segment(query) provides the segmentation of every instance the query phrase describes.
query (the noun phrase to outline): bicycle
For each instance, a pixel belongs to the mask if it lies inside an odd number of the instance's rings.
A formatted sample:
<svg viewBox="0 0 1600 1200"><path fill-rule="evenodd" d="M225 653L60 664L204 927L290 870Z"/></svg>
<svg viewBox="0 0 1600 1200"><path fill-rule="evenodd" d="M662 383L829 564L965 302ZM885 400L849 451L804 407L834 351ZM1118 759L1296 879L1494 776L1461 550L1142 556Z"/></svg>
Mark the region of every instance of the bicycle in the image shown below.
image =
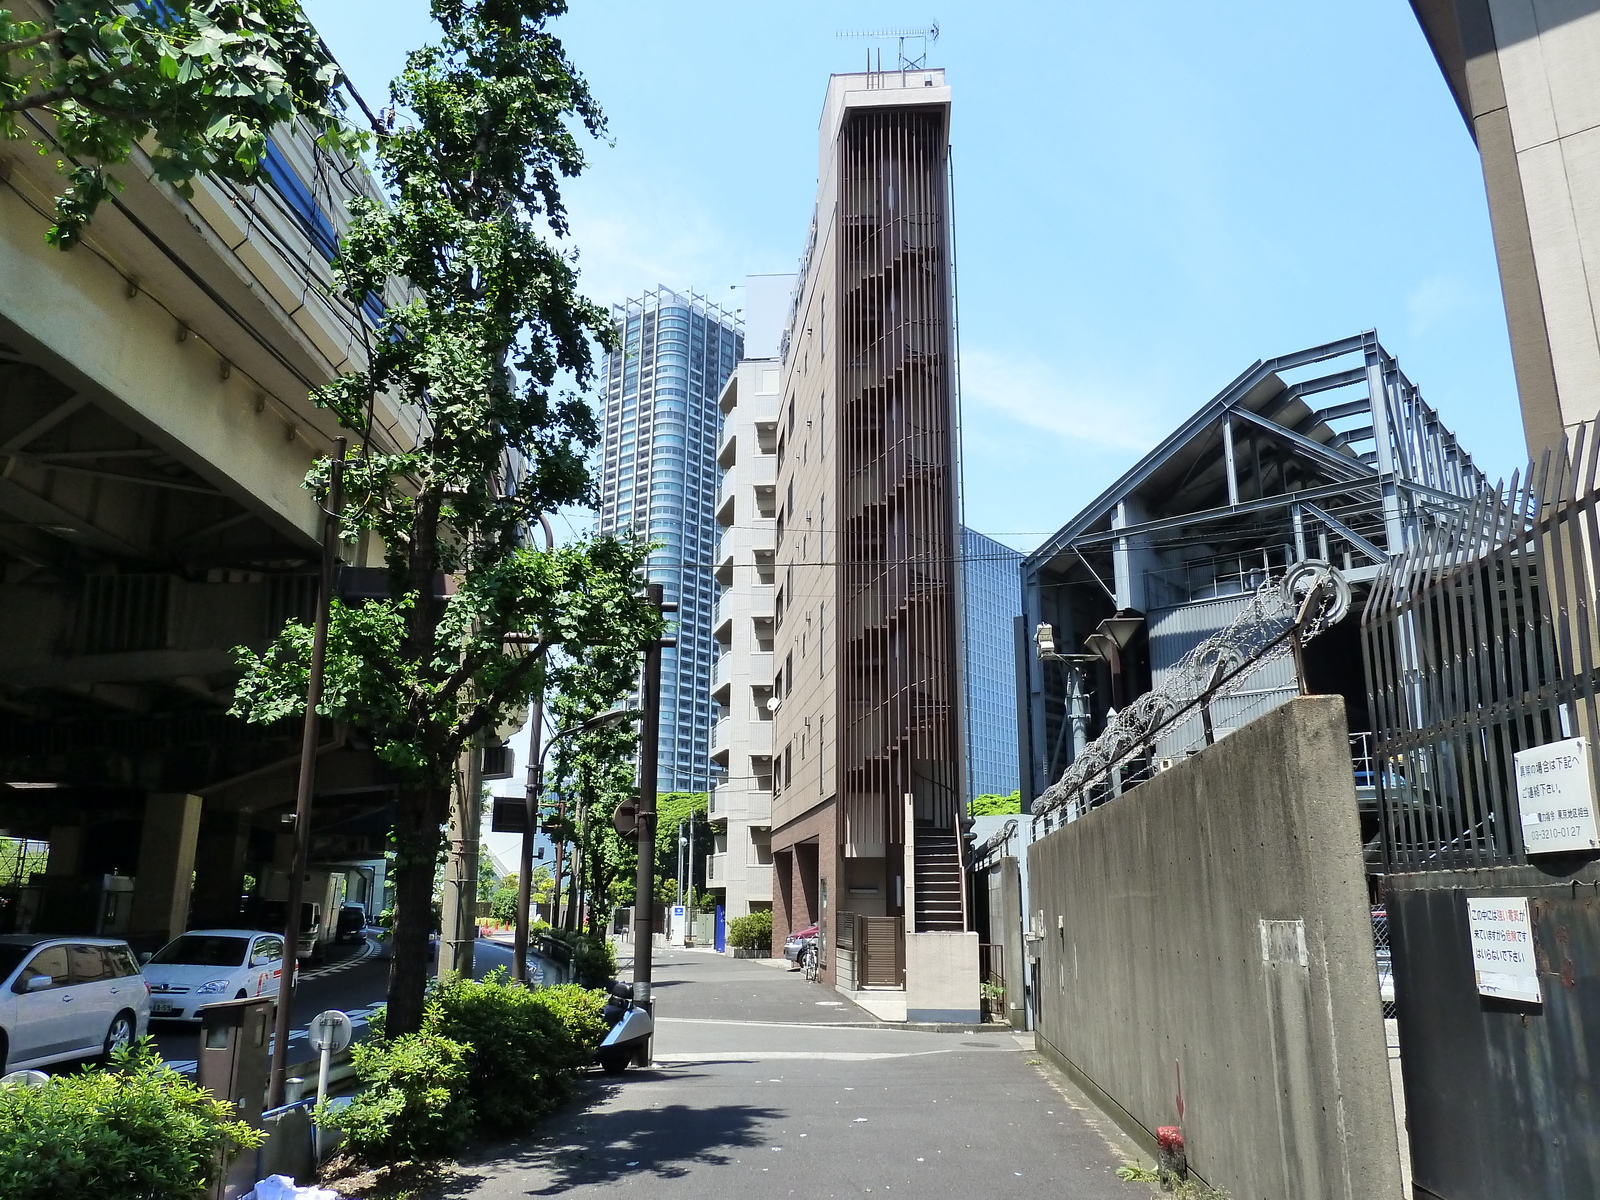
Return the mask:
<svg viewBox="0 0 1600 1200"><path fill-rule="evenodd" d="M801 963L803 973L806 980L813 982L818 980L820 965L817 949L813 945L802 952Z"/></svg>

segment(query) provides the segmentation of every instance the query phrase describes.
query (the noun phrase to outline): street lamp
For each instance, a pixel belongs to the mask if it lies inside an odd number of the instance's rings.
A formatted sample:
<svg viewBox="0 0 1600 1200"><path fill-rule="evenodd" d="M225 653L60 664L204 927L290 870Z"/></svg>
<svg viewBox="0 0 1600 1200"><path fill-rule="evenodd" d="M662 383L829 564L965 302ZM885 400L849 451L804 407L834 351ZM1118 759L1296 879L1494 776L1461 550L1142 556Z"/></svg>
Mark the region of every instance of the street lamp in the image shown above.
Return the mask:
<svg viewBox="0 0 1600 1200"><path fill-rule="evenodd" d="M525 822L522 837L512 972L513 980L525 982L530 926L531 880L538 798L541 794L545 760L552 747L565 738L620 723L635 715L632 710L618 707L557 732L545 745L530 767L530 780L525 799Z"/></svg>
<svg viewBox="0 0 1600 1200"><path fill-rule="evenodd" d="M1110 669L1112 680L1112 708L1120 708L1124 702L1122 694L1123 673L1121 656L1144 624L1144 616L1131 609L1120 609L1112 616L1101 621L1094 632L1085 638L1085 645L1106 661Z"/></svg>

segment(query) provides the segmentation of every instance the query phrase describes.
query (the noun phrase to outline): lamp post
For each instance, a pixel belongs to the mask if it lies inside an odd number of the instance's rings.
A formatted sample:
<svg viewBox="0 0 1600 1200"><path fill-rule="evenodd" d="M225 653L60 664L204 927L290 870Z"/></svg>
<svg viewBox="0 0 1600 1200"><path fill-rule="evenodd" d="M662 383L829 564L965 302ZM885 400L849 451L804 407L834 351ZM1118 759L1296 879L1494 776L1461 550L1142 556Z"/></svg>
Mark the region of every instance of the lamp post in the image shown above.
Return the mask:
<svg viewBox="0 0 1600 1200"><path fill-rule="evenodd" d="M517 917L511 978L525 983L530 925L532 843L536 833L534 822L530 819L524 827L522 857L523 876L519 879ZM626 708L615 708L558 732L545 744L534 760L530 792L535 801L541 792L545 760L550 750L563 739L626 720L634 714Z"/></svg>
<svg viewBox="0 0 1600 1200"><path fill-rule="evenodd" d="M340 436L331 463L328 506L324 508L318 598L307 684L293 830L295 843L288 882L284 937L285 959L275 1013L275 1030L269 1077L269 1104L275 1108L284 1102L292 1008L295 993L299 937L302 930L303 887L311 846L311 816L318 746L318 710L323 680L333 592L335 587L347 440Z"/></svg>

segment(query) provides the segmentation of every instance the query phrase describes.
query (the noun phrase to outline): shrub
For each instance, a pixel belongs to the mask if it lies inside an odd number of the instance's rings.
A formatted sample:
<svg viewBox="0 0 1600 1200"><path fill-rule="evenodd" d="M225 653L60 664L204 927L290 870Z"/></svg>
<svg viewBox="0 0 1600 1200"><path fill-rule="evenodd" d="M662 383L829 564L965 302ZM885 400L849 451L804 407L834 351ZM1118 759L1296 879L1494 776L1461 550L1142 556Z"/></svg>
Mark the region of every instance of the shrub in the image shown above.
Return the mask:
<svg viewBox="0 0 1600 1200"><path fill-rule="evenodd" d="M61 1197L93 1197L97 1200L195 1200L206 1195L227 1160L239 1149L259 1145L262 1135L234 1118L234 1109L163 1063L149 1038L113 1053L111 1069L93 1069L57 1076L40 1089L22 1086L0 1088L0 1194L10 1200L57 1200Z"/></svg>
<svg viewBox="0 0 1600 1200"><path fill-rule="evenodd" d="M347 1106L334 1110L327 1102L314 1115L318 1125L338 1127L344 1134L346 1151L362 1162L386 1166L399 1162L428 1162L455 1156L464 1148L474 1121L473 1092L468 1088L470 1047L428 1030L385 1042L358 1044L351 1049L356 1073L365 1086Z"/></svg>
<svg viewBox="0 0 1600 1200"><path fill-rule="evenodd" d="M730 922L727 929L727 942L736 948L750 950L763 950L770 956L772 945L773 922L771 910L756 910L745 916L737 917Z"/></svg>
<svg viewBox="0 0 1600 1200"><path fill-rule="evenodd" d="M616 978L617 966L615 947L609 939L600 934L591 935L580 931L552 928L545 931L570 947L573 955L572 962L575 983L585 988L605 988Z"/></svg>
<svg viewBox="0 0 1600 1200"><path fill-rule="evenodd" d="M377 1166L399 1161L427 1161L458 1152L472 1126L497 1134L520 1132L568 1098L572 1076L587 1068L605 1031L602 1013L606 994L571 985L533 990L509 981L502 970L476 981L448 975L431 986L422 1032L387 1044L370 1042L355 1049L358 1073L369 1086L349 1107L318 1112L317 1123L345 1130L347 1151L359 1161ZM429 1108L438 1110L431 1125L427 1119Z"/></svg>
<svg viewBox="0 0 1600 1200"><path fill-rule="evenodd" d="M568 1032L561 1015L535 991L508 981L504 973L497 971L480 981L451 976L440 980L432 989L425 1028L466 1047L469 1082L479 1125L498 1132L518 1131L551 1110L568 1095L569 1073L586 1065L589 1059Z"/></svg>
<svg viewBox="0 0 1600 1200"><path fill-rule="evenodd" d="M536 1000L547 1007L561 1023L571 1047L568 1069L576 1071L584 1069L593 1059L594 1054L607 1031L602 1013L607 999L605 991L573 985L563 985L540 989L533 993Z"/></svg>

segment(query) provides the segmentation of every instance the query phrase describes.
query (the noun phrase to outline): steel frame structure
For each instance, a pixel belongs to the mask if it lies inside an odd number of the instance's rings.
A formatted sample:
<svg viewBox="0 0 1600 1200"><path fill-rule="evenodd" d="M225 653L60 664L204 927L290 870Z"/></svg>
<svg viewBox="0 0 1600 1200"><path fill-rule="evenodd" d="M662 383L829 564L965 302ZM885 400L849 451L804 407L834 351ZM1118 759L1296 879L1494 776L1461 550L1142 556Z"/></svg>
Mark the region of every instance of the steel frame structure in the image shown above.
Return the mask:
<svg viewBox="0 0 1600 1200"><path fill-rule="evenodd" d="M1364 588L1393 555L1413 546L1443 515L1459 512L1487 490L1490 483L1372 330L1251 365L1023 562L1023 608L1027 631L1044 622L1056 626L1058 643L1075 650L1097 621L1118 609L1180 604L1196 599L1187 582L1196 570L1219 578L1226 568L1240 575L1231 594L1243 596L1265 578L1311 558L1339 564L1352 583ZM1089 727L1103 721L1106 705L1098 701L1093 712L1068 713L1070 682L1030 655L1018 668L1024 683L1019 739L1025 799L1041 795L1084 744ZM1180 583L1161 598L1168 572L1181 573ZM1218 581L1211 595L1230 594Z"/></svg>

